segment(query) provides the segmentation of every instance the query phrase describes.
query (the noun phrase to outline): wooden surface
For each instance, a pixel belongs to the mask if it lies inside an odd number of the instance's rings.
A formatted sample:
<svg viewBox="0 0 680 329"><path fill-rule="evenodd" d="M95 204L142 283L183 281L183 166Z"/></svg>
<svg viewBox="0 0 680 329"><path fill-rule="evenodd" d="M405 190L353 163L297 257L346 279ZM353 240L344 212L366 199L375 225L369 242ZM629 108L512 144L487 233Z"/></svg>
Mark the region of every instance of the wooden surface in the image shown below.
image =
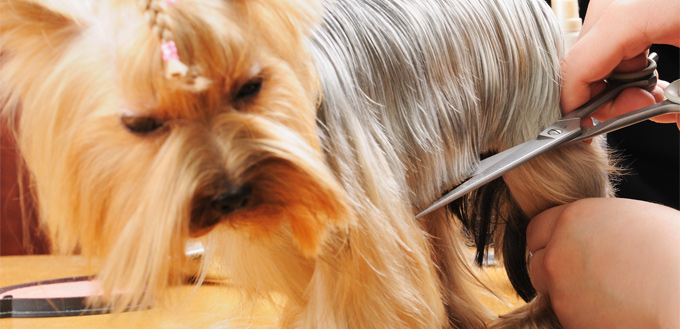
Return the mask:
<svg viewBox="0 0 680 329"><path fill-rule="evenodd" d="M166 328L170 329L193 328L274 328L279 310L275 305L267 304L246 307L240 301L236 290L224 285L203 285L196 290L191 286L184 286L176 288L181 298L172 306L155 308L129 313L50 318L10 318L0 319L0 329L69 328ZM0 257L0 287L35 281L75 276L89 275L95 273L96 264L89 264L85 259L75 256L44 256L10 256ZM487 268L488 282L506 293L511 293L511 289L502 270L498 268ZM497 313L504 313L511 307L485 296L484 301ZM515 299L513 303L521 303Z"/></svg>
<svg viewBox="0 0 680 329"><path fill-rule="evenodd" d="M0 329L15 328L19 329L52 328L170 328L174 329L187 328L267 328L275 323L277 313L272 305L262 305L254 308L242 309L236 290L220 285L203 285L192 295L195 287L191 286L178 287L178 296L186 296L171 306L164 308L160 307L129 313L48 318L8 318L0 319ZM94 274L93 267L85 259L78 257L56 256L0 256L0 287L41 280Z"/></svg>

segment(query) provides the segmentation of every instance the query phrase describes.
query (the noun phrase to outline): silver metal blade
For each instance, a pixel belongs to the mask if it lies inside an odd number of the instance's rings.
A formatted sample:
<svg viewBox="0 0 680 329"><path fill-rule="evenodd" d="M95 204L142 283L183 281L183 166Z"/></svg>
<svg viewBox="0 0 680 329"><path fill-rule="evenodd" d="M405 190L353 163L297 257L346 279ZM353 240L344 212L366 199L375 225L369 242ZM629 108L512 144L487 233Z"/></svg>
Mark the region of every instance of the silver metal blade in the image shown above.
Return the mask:
<svg viewBox="0 0 680 329"><path fill-rule="evenodd" d="M470 178L435 202L433 204L416 215L417 219L459 198L464 195L473 191L499 177L520 165L570 140L581 133L580 119L574 118L572 119L560 120L546 129L536 138L518 145L512 148L481 161L477 170L472 174Z"/></svg>

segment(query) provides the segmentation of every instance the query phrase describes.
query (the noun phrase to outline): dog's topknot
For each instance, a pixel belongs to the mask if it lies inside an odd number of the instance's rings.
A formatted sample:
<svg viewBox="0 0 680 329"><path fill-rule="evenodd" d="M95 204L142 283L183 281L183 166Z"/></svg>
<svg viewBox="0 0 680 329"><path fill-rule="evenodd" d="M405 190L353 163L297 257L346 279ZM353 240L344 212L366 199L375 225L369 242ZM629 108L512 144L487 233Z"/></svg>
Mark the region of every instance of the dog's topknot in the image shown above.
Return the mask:
<svg viewBox="0 0 680 329"><path fill-rule="evenodd" d="M165 74L166 78L181 78L186 76L188 68L185 64L180 61L176 45L173 39L172 26L172 20L166 12L167 8L176 2L176 0L141 0L140 5L144 12L144 16L150 24L153 31L161 40L161 49L163 60L165 64Z"/></svg>

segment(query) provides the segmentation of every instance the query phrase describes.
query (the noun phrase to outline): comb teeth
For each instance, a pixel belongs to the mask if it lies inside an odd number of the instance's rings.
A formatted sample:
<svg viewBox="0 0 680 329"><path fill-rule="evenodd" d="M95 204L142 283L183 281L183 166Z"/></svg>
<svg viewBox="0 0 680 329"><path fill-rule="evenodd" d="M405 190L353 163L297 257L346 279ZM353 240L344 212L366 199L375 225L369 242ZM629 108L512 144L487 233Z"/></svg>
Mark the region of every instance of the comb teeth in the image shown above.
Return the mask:
<svg viewBox="0 0 680 329"><path fill-rule="evenodd" d="M556 16L565 41L566 51L572 48L577 40L581 30L582 24L579 14L579 6L577 0L553 0L551 5Z"/></svg>

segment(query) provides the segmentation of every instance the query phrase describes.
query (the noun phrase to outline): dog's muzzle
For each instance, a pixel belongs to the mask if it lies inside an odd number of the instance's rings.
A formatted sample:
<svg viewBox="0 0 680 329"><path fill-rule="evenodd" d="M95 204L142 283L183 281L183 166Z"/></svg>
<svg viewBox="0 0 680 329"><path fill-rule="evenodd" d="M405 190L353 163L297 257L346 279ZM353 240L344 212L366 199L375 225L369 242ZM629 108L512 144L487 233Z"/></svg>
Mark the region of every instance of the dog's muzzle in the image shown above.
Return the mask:
<svg viewBox="0 0 680 329"><path fill-rule="evenodd" d="M211 207L216 211L224 215L229 214L236 210L246 207L251 198L252 188L248 185L232 188L227 191L227 192L219 194L211 203Z"/></svg>
<svg viewBox="0 0 680 329"><path fill-rule="evenodd" d="M195 202L190 223L190 232L192 236L197 236L206 233L211 228L220 222L223 217L243 208L247 207L251 200L252 192L252 187L249 185L240 185L238 186L230 185L217 194L201 198Z"/></svg>

